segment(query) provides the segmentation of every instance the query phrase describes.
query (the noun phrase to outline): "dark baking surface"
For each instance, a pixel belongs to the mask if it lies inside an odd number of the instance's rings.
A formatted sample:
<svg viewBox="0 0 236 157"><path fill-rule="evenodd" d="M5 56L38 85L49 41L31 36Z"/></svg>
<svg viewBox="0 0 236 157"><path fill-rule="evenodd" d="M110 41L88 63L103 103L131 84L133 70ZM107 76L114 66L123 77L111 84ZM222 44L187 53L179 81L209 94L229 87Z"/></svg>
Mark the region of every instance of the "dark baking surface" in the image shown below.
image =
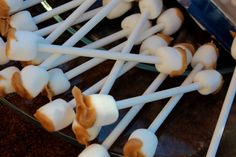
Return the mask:
<svg viewBox="0 0 236 157"><path fill-rule="evenodd" d="M159 139L159 143L155 157L172 157L193 156L200 157L205 156L224 98L230 79L232 74L224 75L225 83L222 90L217 95L203 96L195 92L185 95L158 131L157 135ZM24 122L30 118L23 118L18 116L12 111L4 106L0 106L1 117L0 132L0 156L7 157L19 157L56 156L60 157L69 156L76 157L81 150L81 146L76 144L75 140L68 137L74 138L70 126L61 132L70 137L63 136L59 133L53 134L48 133L42 129L37 128L29 122ZM117 100L143 94L143 92L159 73L152 72L135 68L116 81L111 93ZM132 131L138 128L146 128L165 105L167 100L160 101L151 103L145 106L142 110L112 147L111 151L117 153L121 153L124 144ZM200 30L189 17L186 17L186 21L180 32L174 35L175 39L174 43L185 41L193 43L197 47L201 44L213 40L208 33ZM219 151L218 156L223 157L231 157L236 156L235 144L236 130L236 109L234 104L227 124ZM108 61L71 80L72 84L77 86L84 90L88 88L109 73L114 62ZM41 106L49 101L46 97L40 96L32 101L25 100L14 94L5 98L14 105L9 107L16 107L30 116ZM114 29L107 25L108 20L105 20L96 27L88 37L95 40L101 36L103 36L108 32L119 30L120 18L113 21L112 25L118 27ZM235 66L231 56L220 49L220 57L218 69ZM176 78L168 78L159 89L164 89L180 85L185 77L180 77ZM65 71L82 63L89 58L80 58L79 60L75 60L60 66ZM100 144L116 124L105 127L102 130L97 140ZM61 43L71 35L65 32L57 43ZM59 96L69 100L72 98L71 94L68 92ZM169 3L173 0L166 0L165 2L167 7L176 6L178 3ZM42 6L37 6L35 11L39 12L43 11ZM129 110L122 110L120 113L121 117ZM52 0L50 4L56 4L60 3ZM64 142L59 139L67 140L69 142ZM74 147L70 142L76 145ZM138 50L138 46L134 49ZM14 65L17 63L9 63Z"/></svg>

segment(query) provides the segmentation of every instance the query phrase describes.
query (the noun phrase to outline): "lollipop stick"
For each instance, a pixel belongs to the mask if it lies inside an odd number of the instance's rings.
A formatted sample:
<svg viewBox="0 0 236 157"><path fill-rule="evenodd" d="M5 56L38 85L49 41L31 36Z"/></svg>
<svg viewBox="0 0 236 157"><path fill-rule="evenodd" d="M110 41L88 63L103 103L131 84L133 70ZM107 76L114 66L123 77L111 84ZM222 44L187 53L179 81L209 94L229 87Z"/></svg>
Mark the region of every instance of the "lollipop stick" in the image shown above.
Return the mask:
<svg viewBox="0 0 236 157"><path fill-rule="evenodd" d="M83 14L71 25L69 26L72 26L83 22L88 20L97 14L102 8L102 7L98 8L97 8L89 11ZM63 20L62 22L57 23L43 28L39 30L38 30L34 32L40 35L43 36L50 34L54 30L61 24L62 24Z"/></svg>
<svg viewBox="0 0 236 157"><path fill-rule="evenodd" d="M80 40L93 28L104 18L110 13L110 11L122 0L112 0L110 3L103 7L104 8L91 19L82 27L81 27L79 31L78 31L62 45L65 46L72 46L74 45ZM56 54L55 54L51 56L41 64L41 66L46 67L48 67L60 57L60 55Z"/></svg>
<svg viewBox="0 0 236 157"><path fill-rule="evenodd" d="M184 86L172 88L165 90L161 91L146 95L142 96L139 96L131 98L118 101L117 102L117 106L119 110L122 109L128 108L134 106L138 104L151 102L163 99L180 94L195 91L201 88L201 85L198 83L192 83L192 84Z"/></svg>
<svg viewBox="0 0 236 157"><path fill-rule="evenodd" d="M176 105L182 97L184 95L182 94L175 96L171 98L165 106L158 115L149 127L148 129L154 132L156 132L167 117L171 112ZM196 65L192 71L185 80L182 84L181 86L187 85L192 83L193 79L196 74L197 73L203 69L203 65L199 63L199 64Z"/></svg>
<svg viewBox="0 0 236 157"><path fill-rule="evenodd" d="M74 0L72 1L71 1L55 8L54 8L51 10L38 15L33 18L36 24L40 23L47 20L56 15L58 15L67 11L78 6L86 0Z"/></svg>
<svg viewBox="0 0 236 157"><path fill-rule="evenodd" d="M129 53L131 50L137 39L139 34L140 34L140 29L141 31L142 27L146 21L148 16L148 12L145 12L141 15L140 20L137 25L132 32L128 39L126 44L121 53ZM124 63L124 61L118 60L115 64L110 73L109 76L101 90L100 93L104 94L108 94L112 87L116 79L118 74Z"/></svg>
<svg viewBox="0 0 236 157"><path fill-rule="evenodd" d="M81 4L65 21L63 21L63 23L52 32L46 39L49 43L51 43L55 41L71 24L82 14L97 0L87 0Z"/></svg>
<svg viewBox="0 0 236 157"><path fill-rule="evenodd" d="M61 54L66 54L79 56L90 57L104 58L108 59L117 60L122 60L138 62L153 64L155 64L159 62L159 57L145 55L139 54L129 54L124 52L128 52L131 50L125 51L123 51L123 54L118 52L112 52L105 50L86 49L84 48L66 47L56 45L40 44L39 43L38 50L40 52L54 53Z"/></svg>
<svg viewBox="0 0 236 157"><path fill-rule="evenodd" d="M116 126L112 131L107 137L102 144L102 145L108 149L110 148L115 141L121 134L133 119L137 114L143 107L146 104L141 104L136 106L135 106L130 109L129 111ZM167 77L167 75L162 73L160 73L147 89L144 93L143 95L151 93L155 91L162 83Z"/></svg>
<svg viewBox="0 0 236 157"><path fill-rule="evenodd" d="M236 68L235 68L230 84L224 101L219 118L215 129L213 135L208 151L206 156L208 157L212 157L216 156L216 155L219 145L224 129L230 112L236 92Z"/></svg>

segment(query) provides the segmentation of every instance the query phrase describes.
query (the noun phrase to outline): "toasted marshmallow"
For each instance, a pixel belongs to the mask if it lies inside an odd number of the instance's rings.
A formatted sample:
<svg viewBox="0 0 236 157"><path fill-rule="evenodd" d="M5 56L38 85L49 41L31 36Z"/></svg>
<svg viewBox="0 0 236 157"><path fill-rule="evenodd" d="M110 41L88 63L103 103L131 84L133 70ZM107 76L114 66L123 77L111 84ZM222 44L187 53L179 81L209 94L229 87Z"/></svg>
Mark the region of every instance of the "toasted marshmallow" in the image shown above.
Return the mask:
<svg viewBox="0 0 236 157"><path fill-rule="evenodd" d="M75 113L72 107L67 102L62 99L57 99L39 108L34 115L36 118L46 130L51 132L56 131L58 131L70 125L75 117Z"/></svg>
<svg viewBox="0 0 236 157"><path fill-rule="evenodd" d="M163 6L163 1L161 0L140 0L139 2L139 6L141 13L146 12L144 11L148 11L149 15L148 18L152 20L158 17L160 14L162 10Z"/></svg>
<svg viewBox="0 0 236 157"><path fill-rule="evenodd" d="M7 45L6 52L7 57L12 60L21 61L29 61L33 59L37 56L37 51L38 39L39 39L38 35L32 32L22 31L14 31L12 28L8 35Z"/></svg>
<svg viewBox="0 0 236 157"><path fill-rule="evenodd" d="M49 79L48 86L50 90L51 91L53 96L61 94L65 92L69 89L71 84L70 83L68 79L61 69L57 68L53 69L49 71L48 70L49 75Z"/></svg>
<svg viewBox="0 0 236 157"><path fill-rule="evenodd" d="M87 145L89 144L89 141L91 141L95 139L98 135L101 129L101 127L99 126L94 126L90 128L85 128L79 124L77 120L75 118L72 125L72 129L76 137L76 138L80 144Z"/></svg>
<svg viewBox="0 0 236 157"><path fill-rule="evenodd" d="M124 157L128 157L133 156L130 154L140 154L136 156L138 156L153 157L155 153L158 144L158 140L155 134L147 129L138 129L133 132L129 138L128 142L125 145L123 150L124 156Z"/></svg>
<svg viewBox="0 0 236 157"><path fill-rule="evenodd" d="M23 3L23 0L2 0L2 3L4 3L9 7L10 11L10 12L14 12L21 8Z"/></svg>
<svg viewBox="0 0 236 157"><path fill-rule="evenodd" d="M34 20L29 11L23 11L19 12L11 16L10 25L17 30L27 31L31 31L32 32L38 30L38 28Z"/></svg>
<svg viewBox="0 0 236 157"><path fill-rule="evenodd" d="M194 45L192 45L188 43L181 43L174 46L176 48L180 48L184 50L186 54L187 58L187 65L189 65L191 63L193 55L195 54L195 50L193 46Z"/></svg>
<svg viewBox="0 0 236 157"><path fill-rule="evenodd" d="M201 89L200 89L197 91L203 95L208 95L217 92L222 87L223 83L223 79L221 74L215 70L205 70L198 72L195 76L192 82L197 82L201 85Z"/></svg>
<svg viewBox="0 0 236 157"><path fill-rule="evenodd" d="M194 56L193 57L191 64L192 67L194 67L199 63L203 64L206 70L207 69L212 69L216 68L216 66L218 55L218 50L215 45L211 43L206 43L208 44L205 44L198 48Z"/></svg>
<svg viewBox="0 0 236 157"><path fill-rule="evenodd" d="M0 65L1 65L5 64L9 62L9 60L6 55L5 50L6 52L6 44L5 43L2 39L1 37L0 40Z"/></svg>
<svg viewBox="0 0 236 157"><path fill-rule="evenodd" d="M120 1L118 5L117 3L117 6L114 8L113 9L107 16L108 19L113 19L117 18L121 16L131 9L132 7L132 3L125 1ZM107 5L111 0L103 0L103 5Z"/></svg>
<svg viewBox="0 0 236 157"><path fill-rule="evenodd" d="M118 109L117 108L116 102L112 96L108 95L105 95L96 94L88 96L87 97L87 98L91 105L95 108L96 112L96 120L94 124L96 126L101 126L108 125L113 123L118 119L119 113Z"/></svg>
<svg viewBox="0 0 236 157"><path fill-rule="evenodd" d="M16 73L14 74L12 82L15 85L13 85L19 95L28 99L30 99L34 98L39 95L47 85L49 80L49 75L47 71L42 68L36 66L30 65L31 66L24 67L21 71L20 73Z"/></svg>
<svg viewBox="0 0 236 157"><path fill-rule="evenodd" d="M169 47L161 47L156 50L155 55L160 58L160 63L156 64L155 66L158 71L167 74L171 76L171 77L176 76L182 75L182 74L186 69L187 61L186 54L179 51L175 48Z"/></svg>
<svg viewBox="0 0 236 157"><path fill-rule="evenodd" d="M231 47L231 53L232 57L236 60L236 38L235 36Z"/></svg>
<svg viewBox="0 0 236 157"><path fill-rule="evenodd" d="M86 148L86 149L81 152L82 153L77 156L79 157L110 157L110 156L107 150L104 146L97 144L93 144L87 147Z"/></svg>
<svg viewBox="0 0 236 157"><path fill-rule="evenodd" d="M121 24L122 29L126 30L126 29L130 30L131 33L132 31L137 25L141 17L141 14L137 13L135 14L131 14L133 15L128 16L125 18L124 19ZM151 25L150 21L147 20L144 24L141 31L143 31L141 32L145 31L151 27Z"/></svg>
<svg viewBox="0 0 236 157"><path fill-rule="evenodd" d="M13 87L11 82L13 74L16 72L20 72L18 68L16 67L11 67L13 66L3 69L5 70L0 71L0 96L5 96L5 94L9 94L15 92L15 91L14 87Z"/></svg>
<svg viewBox="0 0 236 157"><path fill-rule="evenodd" d="M182 25L183 21L184 21L184 17L181 11L177 8L171 8L169 9L168 9L161 14L157 20L157 24L163 24L164 26L164 30L163 28L162 33L167 35L171 35L178 31Z"/></svg>
<svg viewBox="0 0 236 157"><path fill-rule="evenodd" d="M154 35L148 38L143 41L140 48L140 52L141 54L150 55L154 55L156 50L160 47L164 46L168 46L168 45L172 39L172 38L168 36L158 35Z"/></svg>

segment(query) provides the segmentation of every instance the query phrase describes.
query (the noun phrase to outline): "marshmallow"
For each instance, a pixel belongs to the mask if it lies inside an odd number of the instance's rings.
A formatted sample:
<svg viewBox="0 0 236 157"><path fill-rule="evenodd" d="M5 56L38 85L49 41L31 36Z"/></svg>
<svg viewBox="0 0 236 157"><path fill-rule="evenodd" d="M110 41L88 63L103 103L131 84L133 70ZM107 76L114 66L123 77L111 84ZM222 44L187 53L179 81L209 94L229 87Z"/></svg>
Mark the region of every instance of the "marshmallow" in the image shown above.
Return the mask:
<svg viewBox="0 0 236 157"><path fill-rule="evenodd" d="M9 7L10 11L10 12L14 12L18 10L22 7L23 1L24 0L2 0L1 6L2 5L4 4L2 4L3 3L4 3Z"/></svg>
<svg viewBox="0 0 236 157"><path fill-rule="evenodd" d="M194 67L199 63L203 64L206 70L207 69L212 69L216 68L216 64L218 56L218 51L217 47L213 44L212 43L209 43L205 44L198 48L194 56L193 57L191 64L192 67Z"/></svg>
<svg viewBox="0 0 236 157"><path fill-rule="evenodd" d="M205 70L198 72L195 76L193 80L193 81L199 83L201 86L201 88L197 91L203 95L206 95L211 94L216 92L222 87L223 83L223 79L221 74L215 70Z"/></svg>
<svg viewBox="0 0 236 157"><path fill-rule="evenodd" d="M108 19L113 19L117 18L121 16L131 9L132 8L132 4L130 2L124 1L120 1L118 5L117 3L117 6L114 8L113 9L107 16ZM107 5L111 0L103 0L103 5Z"/></svg>
<svg viewBox="0 0 236 157"><path fill-rule="evenodd" d="M163 24L164 25L164 29L162 31L163 34L170 35L174 34L181 26L184 20L184 17L181 11L177 8L172 8L168 9L161 14L157 20L158 25L159 24Z"/></svg>
<svg viewBox="0 0 236 157"><path fill-rule="evenodd" d="M163 1L161 0L140 0L139 2L139 6L141 13L145 13L143 12L148 11L149 15L148 18L152 20L158 17L160 14L162 10L163 6Z"/></svg>
<svg viewBox="0 0 236 157"><path fill-rule="evenodd" d="M192 45L188 43L181 43L174 46L176 48L180 48L184 50L186 54L187 60L187 65L189 65L191 63L193 55L195 54L195 50L193 46L194 45Z"/></svg>
<svg viewBox="0 0 236 157"><path fill-rule="evenodd" d="M176 76L182 75L182 73L186 70L187 66L187 58L185 53L177 50L176 48L168 47L161 47L156 50L155 55L159 57L160 59L160 63L156 64L155 66L158 71L167 74L171 76L171 77Z"/></svg>
<svg viewBox="0 0 236 157"><path fill-rule="evenodd" d="M89 146L88 147L80 153L78 157L110 157L110 156L107 150L104 146L97 144L93 144Z"/></svg>
<svg viewBox="0 0 236 157"><path fill-rule="evenodd" d="M70 125L75 117L75 113L72 106L70 106L67 102L62 99L57 99L39 108L34 115L36 118L46 130L51 132L56 131L58 131Z"/></svg>
<svg viewBox="0 0 236 157"><path fill-rule="evenodd" d="M23 61L29 61L33 59L37 56L37 52L38 40L39 39L38 35L32 32L22 31L15 31L12 29L11 29L8 35L7 45L6 52L7 57L12 60Z"/></svg>
<svg viewBox="0 0 236 157"><path fill-rule="evenodd" d="M43 89L47 86L49 79L49 75L47 71L42 68L36 66L30 65L31 66L24 67L21 71L20 73L15 73L12 81L14 85L13 85L19 95L28 99L31 99L36 97L39 93L43 91Z"/></svg>
<svg viewBox="0 0 236 157"><path fill-rule="evenodd" d="M0 71L0 96L5 96L5 94L9 94L15 92L14 86L13 88L11 81L12 83L12 77L15 72L20 72L18 68L16 67L9 67L7 68L3 69L5 70Z"/></svg>
<svg viewBox="0 0 236 157"><path fill-rule="evenodd" d="M130 30L131 33L132 31L137 25L141 17L141 14L137 13L135 14L131 14L133 15L128 16L125 18L124 19L121 24L122 29L126 30L126 29ZM144 31L148 30L150 27L151 29L151 25L150 21L147 20L144 24L141 31L143 32Z"/></svg>
<svg viewBox="0 0 236 157"><path fill-rule="evenodd" d="M236 38L235 36L231 47L231 53L232 57L236 60Z"/></svg>
<svg viewBox="0 0 236 157"><path fill-rule="evenodd" d="M27 31L31 31L32 32L38 30L38 28L34 20L29 11L23 11L19 12L11 16L10 25L17 30Z"/></svg>
<svg viewBox="0 0 236 157"><path fill-rule="evenodd" d="M140 52L141 54L150 55L154 55L156 50L160 47L164 46L168 46L168 45L172 40L172 38L168 36L162 35L154 35L148 38L143 41L140 48Z"/></svg>
<svg viewBox="0 0 236 157"><path fill-rule="evenodd" d="M9 60L6 55L5 50L6 52L6 44L5 43L2 39L1 37L0 40L0 65L1 65L5 64L9 62Z"/></svg>
<svg viewBox="0 0 236 157"><path fill-rule="evenodd" d="M69 89L71 84L70 83L68 79L61 69L55 68L57 69L53 69L49 71L48 70L49 76L49 80L48 87L52 93L53 96L58 95L63 93Z"/></svg>
<svg viewBox="0 0 236 157"><path fill-rule="evenodd" d="M153 157L155 153L158 144L158 140L155 134L149 130L147 129L138 129L133 132L129 138L128 142L125 145L123 150L124 154L124 157L133 157L132 153L133 154L138 154L135 156L139 157L137 156Z"/></svg>
<svg viewBox="0 0 236 157"><path fill-rule="evenodd" d="M95 139L98 135L101 129L102 128L98 126L94 126L90 128L85 128L79 124L77 120L75 118L72 125L72 129L74 133L76 136L76 138L80 144L88 145L89 141L91 141Z"/></svg>

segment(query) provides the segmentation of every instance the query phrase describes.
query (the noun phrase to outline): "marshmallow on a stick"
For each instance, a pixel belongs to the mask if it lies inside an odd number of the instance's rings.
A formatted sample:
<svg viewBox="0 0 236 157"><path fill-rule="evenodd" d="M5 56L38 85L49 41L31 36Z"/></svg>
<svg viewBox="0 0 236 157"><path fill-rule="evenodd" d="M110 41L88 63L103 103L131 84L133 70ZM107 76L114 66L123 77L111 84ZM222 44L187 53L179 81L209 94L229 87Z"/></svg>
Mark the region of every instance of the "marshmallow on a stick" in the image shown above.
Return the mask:
<svg viewBox="0 0 236 157"><path fill-rule="evenodd" d="M110 157L110 156L106 148L98 144L93 144L89 146L88 146L85 150L80 153L78 157L91 157L89 156L93 157L91 156L102 157Z"/></svg>
<svg viewBox="0 0 236 157"><path fill-rule="evenodd" d="M55 8L49 11L38 15L34 17L32 17L29 11L22 11L15 14L11 16L10 24L11 26L12 27L18 30L21 30L34 31L38 30L37 24L44 21L49 19L56 15L60 14L78 6L82 3L83 3L84 0L73 0Z"/></svg>

